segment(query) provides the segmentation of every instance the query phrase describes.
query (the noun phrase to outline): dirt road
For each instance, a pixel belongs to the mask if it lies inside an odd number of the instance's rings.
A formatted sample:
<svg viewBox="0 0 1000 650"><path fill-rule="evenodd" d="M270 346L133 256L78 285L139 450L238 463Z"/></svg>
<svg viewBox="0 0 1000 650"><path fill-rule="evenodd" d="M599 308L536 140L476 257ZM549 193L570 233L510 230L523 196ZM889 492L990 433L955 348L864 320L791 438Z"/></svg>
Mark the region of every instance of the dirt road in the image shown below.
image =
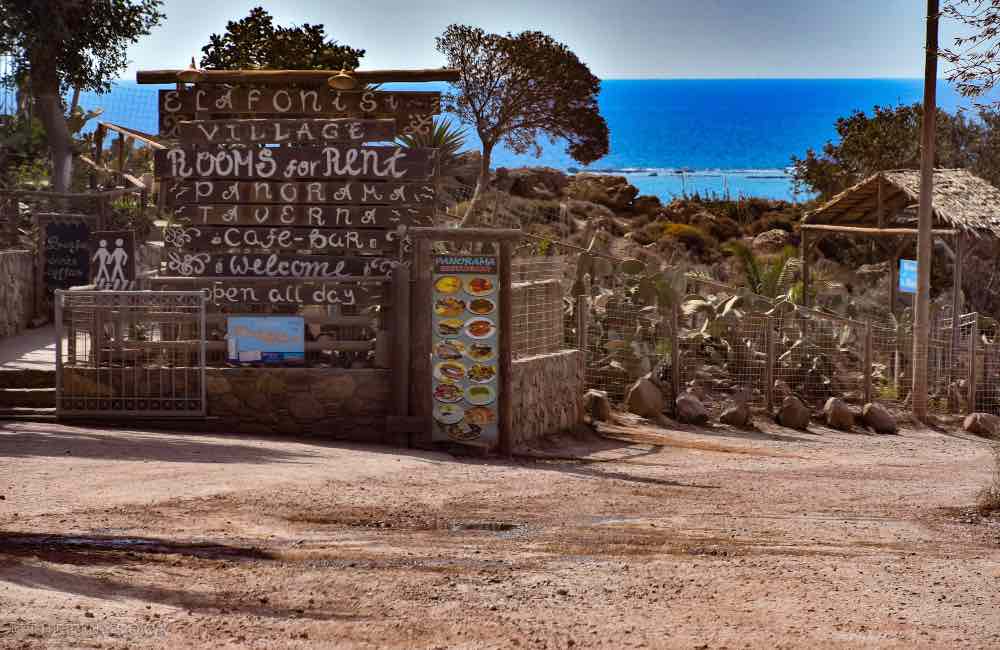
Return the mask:
<svg viewBox="0 0 1000 650"><path fill-rule="evenodd" d="M989 446L977 439L925 430L881 437L816 429L810 434L777 429L751 435L720 429L683 432L624 427L607 432L619 439L586 437L556 444L510 462L463 459L441 454L287 440L89 429L8 423L0 431L0 647L307 648L571 648L1000 647L1000 521L982 519L970 511L977 491L990 478Z"/></svg>

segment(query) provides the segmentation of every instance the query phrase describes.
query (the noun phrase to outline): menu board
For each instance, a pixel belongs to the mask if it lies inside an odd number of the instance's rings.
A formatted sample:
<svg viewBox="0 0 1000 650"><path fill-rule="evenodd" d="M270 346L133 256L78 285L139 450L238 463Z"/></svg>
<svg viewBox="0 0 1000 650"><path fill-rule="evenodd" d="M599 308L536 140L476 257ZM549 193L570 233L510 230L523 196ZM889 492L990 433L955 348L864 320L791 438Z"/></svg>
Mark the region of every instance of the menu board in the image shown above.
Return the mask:
<svg viewBox="0 0 1000 650"><path fill-rule="evenodd" d="M498 259L494 256L443 255L434 257L432 352L433 440L492 446L498 440L499 358L499 332Z"/></svg>

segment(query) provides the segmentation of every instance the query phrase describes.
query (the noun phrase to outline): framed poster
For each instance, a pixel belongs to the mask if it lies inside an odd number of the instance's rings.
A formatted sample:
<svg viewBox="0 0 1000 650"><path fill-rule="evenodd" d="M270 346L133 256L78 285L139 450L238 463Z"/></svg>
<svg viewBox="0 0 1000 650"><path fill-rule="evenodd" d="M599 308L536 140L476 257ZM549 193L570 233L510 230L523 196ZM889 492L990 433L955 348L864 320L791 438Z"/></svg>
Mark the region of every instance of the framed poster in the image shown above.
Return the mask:
<svg viewBox="0 0 1000 650"><path fill-rule="evenodd" d="M90 281L98 290L129 290L133 288L135 277L135 240L133 231L122 231L96 231L91 234L89 247L90 261Z"/></svg>
<svg viewBox="0 0 1000 650"><path fill-rule="evenodd" d="M499 339L498 258L494 256L468 255L443 255L433 257L432 328L432 394L433 440L488 446L495 444L499 437L498 415L499 389Z"/></svg>
<svg viewBox="0 0 1000 650"><path fill-rule="evenodd" d="M296 316L233 316L227 318L228 360L232 363L305 363L305 327L303 318Z"/></svg>

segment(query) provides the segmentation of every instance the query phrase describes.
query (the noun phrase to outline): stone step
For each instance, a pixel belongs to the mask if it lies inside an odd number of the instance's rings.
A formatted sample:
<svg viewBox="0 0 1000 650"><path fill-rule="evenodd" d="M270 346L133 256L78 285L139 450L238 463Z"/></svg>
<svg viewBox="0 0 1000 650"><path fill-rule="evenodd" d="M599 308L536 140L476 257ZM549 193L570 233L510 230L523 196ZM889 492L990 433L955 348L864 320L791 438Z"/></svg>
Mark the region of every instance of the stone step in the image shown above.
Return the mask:
<svg viewBox="0 0 1000 650"><path fill-rule="evenodd" d="M0 408L54 408L56 401L56 388L6 388L0 389Z"/></svg>
<svg viewBox="0 0 1000 650"><path fill-rule="evenodd" d="M15 420L38 421L52 421L56 420L56 408L37 408L15 407L13 408L0 408L0 420Z"/></svg>
<svg viewBox="0 0 1000 650"><path fill-rule="evenodd" d="M54 370L20 369L12 369L4 368L0 370L0 389L11 388L54 388L56 385L56 374Z"/></svg>

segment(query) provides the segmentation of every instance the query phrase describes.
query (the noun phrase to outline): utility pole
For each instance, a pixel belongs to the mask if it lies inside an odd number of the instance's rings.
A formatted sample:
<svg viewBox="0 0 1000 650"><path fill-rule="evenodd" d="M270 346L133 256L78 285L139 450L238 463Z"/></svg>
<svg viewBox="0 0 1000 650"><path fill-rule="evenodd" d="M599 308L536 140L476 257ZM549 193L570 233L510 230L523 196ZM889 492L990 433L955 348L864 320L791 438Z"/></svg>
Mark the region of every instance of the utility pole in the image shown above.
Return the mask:
<svg viewBox="0 0 1000 650"><path fill-rule="evenodd" d="M913 368L912 407L914 416L921 421L927 418L928 386L927 382L930 303L930 279L932 248L933 194L933 179L935 155L936 113L936 95L938 44L939 0L927 0L926 50L923 113L921 144L921 178L918 217L918 279L913 334Z"/></svg>

